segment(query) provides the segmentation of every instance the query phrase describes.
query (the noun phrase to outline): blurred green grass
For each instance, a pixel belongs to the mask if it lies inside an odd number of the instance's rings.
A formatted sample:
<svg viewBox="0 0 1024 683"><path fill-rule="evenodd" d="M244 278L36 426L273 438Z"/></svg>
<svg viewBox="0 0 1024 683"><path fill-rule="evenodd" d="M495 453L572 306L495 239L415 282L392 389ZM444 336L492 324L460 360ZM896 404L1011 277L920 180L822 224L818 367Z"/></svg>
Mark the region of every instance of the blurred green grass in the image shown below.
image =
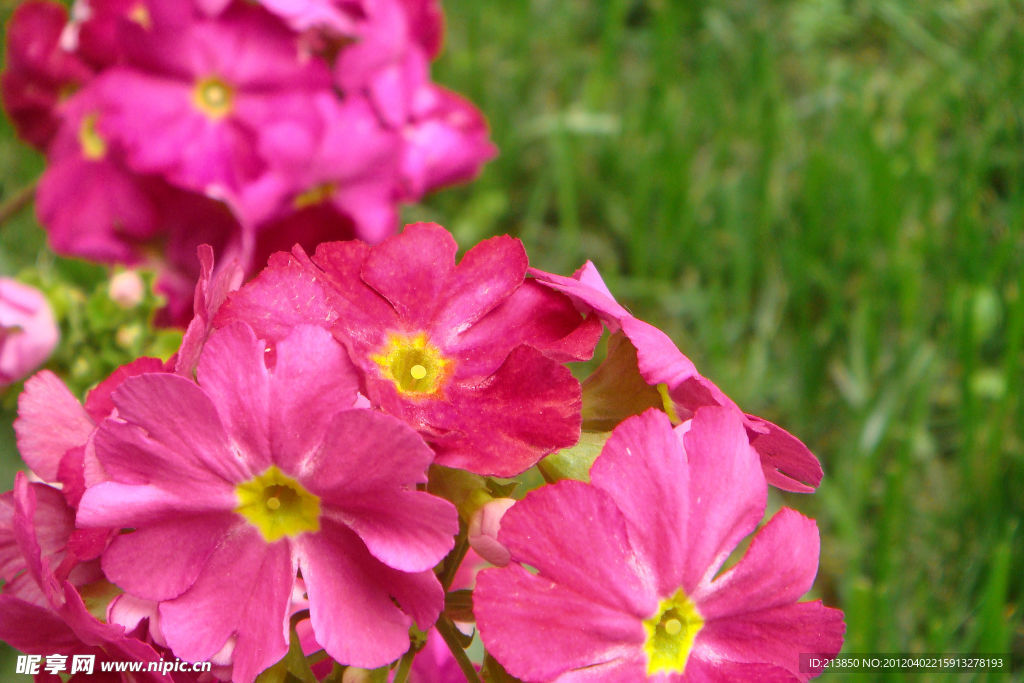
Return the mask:
<svg viewBox="0 0 1024 683"><path fill-rule="evenodd" d="M817 518L824 538L816 594L847 612L846 652L1014 652L1019 666L1024 656L1021 598L1024 585L1024 409L1020 397L1024 316L1024 3L1005 1L803 0L799 1L535 0L531 2L447 0L448 35L436 77L476 102L488 115L501 155L474 184L437 195L410 215L445 221L465 243L502 231L521 236L537 266L566 273L590 257L633 312L663 327L703 371L748 410L766 416L803 438L823 461L827 478L815 496L785 496L785 502Z"/></svg>
<svg viewBox="0 0 1024 683"><path fill-rule="evenodd" d="M436 219L455 231L463 245L502 231L519 235L538 267L568 273L589 257L597 263L614 291L636 314L663 327L703 371L749 411L763 415L803 438L822 460L827 476L817 495L778 497L819 520L823 552L815 595L847 613L846 652L1012 653L1024 660L1021 598L1024 585L1024 407L1021 402L1024 260L1024 2L1007 0L775 0L710 0L701 4L671 0L446 0L448 39L434 75L484 109L501 153L477 182L436 195L405 213L409 219ZM41 240L29 213L3 228L0 271L11 272L34 262ZM0 126L0 185L4 197L38 172L39 163Z"/></svg>

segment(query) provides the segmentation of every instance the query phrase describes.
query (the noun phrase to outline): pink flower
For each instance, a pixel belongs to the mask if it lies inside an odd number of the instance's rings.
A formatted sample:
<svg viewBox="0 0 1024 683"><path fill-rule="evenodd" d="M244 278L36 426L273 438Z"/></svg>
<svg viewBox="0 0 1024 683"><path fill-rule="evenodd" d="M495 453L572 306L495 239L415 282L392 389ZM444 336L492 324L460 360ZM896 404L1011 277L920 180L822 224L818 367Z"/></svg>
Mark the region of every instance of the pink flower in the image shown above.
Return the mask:
<svg viewBox="0 0 1024 683"><path fill-rule="evenodd" d="M661 330L635 317L615 301L593 264L588 262L570 278L532 269L531 274L551 288L569 296L581 312L599 314L612 334L605 363L583 383L584 405L583 409L584 429L607 431L627 416L639 413L649 407L664 407L676 423L690 418L699 407L716 405L735 407L735 403L709 380L699 374L694 365ZM745 414L743 420L751 444L760 456L763 470L768 483L785 490L803 492L814 491L824 475L818 460L800 440L780 427L757 416Z"/></svg>
<svg viewBox="0 0 1024 683"><path fill-rule="evenodd" d="M123 627L102 622L89 611L83 594L91 595L92 608L102 608L102 600L113 593L100 572L96 558L105 544L105 536L74 530L74 512L66 504L60 491L42 484L30 484L22 473L16 476L14 491L0 496L0 577L6 582L0 595L0 639L27 653L43 655L94 655L98 661L155 661L160 657L151 645L126 633ZM170 683L170 676L142 671L141 681Z"/></svg>
<svg viewBox="0 0 1024 683"><path fill-rule="evenodd" d="M473 549L483 558L495 566L506 566L511 558L509 551L498 541L498 536L501 520L506 512L515 504L516 500L508 498L497 498L485 504L473 514L470 520L467 532L467 539Z"/></svg>
<svg viewBox="0 0 1024 683"><path fill-rule="evenodd" d="M119 36L124 45L124 63L104 70L96 85L103 94L102 132L123 144L127 161L137 172L158 173L175 185L202 192L234 192L263 173L266 161L258 156L261 128L287 120L300 128L309 124L308 97L330 87L327 65L316 59L299 60L297 37L263 10L239 3L217 18L163 21L155 14L147 26L128 22L121 23Z"/></svg>
<svg viewBox="0 0 1024 683"><path fill-rule="evenodd" d="M785 507L757 533L743 558L733 568L718 574L731 551L757 527L765 511L766 485L737 411L723 407L703 407L687 422L673 430L666 415L654 410L624 421L613 433L591 471L591 485L569 479L533 492L504 515L499 538L519 564L480 573L473 605L486 649L512 674L529 681L570 680L600 681L806 679L799 662L800 652L839 652L844 630L841 612L816 602L796 602L811 587L818 565L819 539L815 522Z"/></svg>
<svg viewBox="0 0 1024 683"><path fill-rule="evenodd" d="M373 247L356 241L321 244L312 259L301 250L274 256L265 272L229 298L214 324L243 320L254 326L259 335L272 341L284 337L295 324L309 323L327 327L347 347L371 403L413 425L436 450L438 464L507 477L522 472L546 454L575 443L579 435L579 384L559 362L589 358L601 329L596 319L582 319L566 298L524 278L528 261L520 241L505 237L492 238L470 249L456 266L457 245L448 232L436 224L417 224Z"/></svg>
<svg viewBox="0 0 1024 683"><path fill-rule="evenodd" d="M431 569L452 547L458 519L452 504L416 489L433 455L416 433L394 418L369 410L353 409L358 381L342 347L320 328L300 325L268 349L246 325L234 324L211 333L199 360L195 382L174 374L151 374L127 379L112 395L118 416L102 422L95 439L97 456L111 479L86 490L76 519L81 527L131 527L134 532L117 536L103 556L103 573L133 597L159 602L160 630L170 648L182 659L205 660L233 642L233 678L246 683L285 654L292 590L301 569L316 639L336 661L372 669L398 658L408 647L408 629L413 619L424 629L438 617L443 601L442 589Z"/></svg>
<svg viewBox="0 0 1024 683"><path fill-rule="evenodd" d="M91 79L93 70L77 56L61 48L60 39L67 17L67 10L58 3L44 0L32 0L21 4L15 9L7 29L6 67L1 82L4 106L14 122L19 135L38 149L45 150L60 124L59 104L66 93L77 88Z"/></svg>
<svg viewBox="0 0 1024 683"><path fill-rule="evenodd" d="M0 389L23 378L48 358L58 342L59 332L50 307L44 295L36 289L9 278L0 278Z"/></svg>

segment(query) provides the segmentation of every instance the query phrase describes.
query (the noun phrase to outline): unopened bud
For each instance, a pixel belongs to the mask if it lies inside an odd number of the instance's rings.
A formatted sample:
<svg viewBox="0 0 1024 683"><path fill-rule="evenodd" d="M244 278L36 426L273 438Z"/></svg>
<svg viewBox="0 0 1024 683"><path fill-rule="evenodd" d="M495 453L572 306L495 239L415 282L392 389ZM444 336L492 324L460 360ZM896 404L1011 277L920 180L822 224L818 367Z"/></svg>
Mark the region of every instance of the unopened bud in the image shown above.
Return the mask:
<svg viewBox="0 0 1024 683"><path fill-rule="evenodd" d="M517 501L509 498L498 498L484 505L475 512L470 521L468 531L468 540L472 548L485 560L496 566L506 566L511 560L510 552L498 541L498 534L502 517Z"/></svg>

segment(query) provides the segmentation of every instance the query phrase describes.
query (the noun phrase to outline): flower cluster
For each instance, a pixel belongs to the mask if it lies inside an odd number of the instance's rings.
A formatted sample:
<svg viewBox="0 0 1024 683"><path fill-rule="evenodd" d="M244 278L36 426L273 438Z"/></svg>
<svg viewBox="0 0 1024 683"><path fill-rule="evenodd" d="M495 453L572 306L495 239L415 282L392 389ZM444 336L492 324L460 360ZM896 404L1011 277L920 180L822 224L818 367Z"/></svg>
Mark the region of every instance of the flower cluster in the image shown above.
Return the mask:
<svg viewBox="0 0 1024 683"><path fill-rule="evenodd" d="M313 0L305 2L226 0L76 0L70 14L54 0L29 0L18 7L9 25L6 68L2 75L3 102L21 136L46 154L48 166L38 186L37 211L56 252L100 261L154 265L161 273L159 288L170 299L165 321L187 322L190 291L198 276L193 259L198 244L213 244L221 264L238 259L248 272L262 265L270 253L299 243L311 247L323 240L358 238L375 243L397 230L397 203L416 201L433 188L471 178L494 153L483 117L469 102L430 81L429 64L441 48L442 20L437 0Z"/></svg>
<svg viewBox="0 0 1024 683"><path fill-rule="evenodd" d="M785 508L763 526L768 485L812 491L822 476L816 459L796 438L764 420L745 414L690 363L664 335L617 305L591 264L569 279L530 269L522 244L508 236L485 240L458 259L451 234L435 224L415 224L375 245L360 241L323 243L310 255L301 246L273 255L266 269L240 289L240 267L214 268L212 248L202 248L194 316L176 357L166 362L145 357L117 371L79 403L55 376L45 371L30 379L19 401L18 444L35 480L19 474L14 491L0 498L0 638L29 653L94 653L102 660L152 661L161 657L214 663L210 677L250 683L267 670L275 680L354 680L363 669L399 681L452 681L497 675L524 680L805 680L818 672L800 667L799 653L837 653L843 641L842 613L816 602L800 602L817 572L819 541L814 521ZM581 384L565 364L590 359L606 329L610 336L606 359ZM487 655L474 663L464 651L475 623ZM547 482L514 501L513 488L538 470ZM742 559L727 565L731 552L751 533L754 538Z"/></svg>

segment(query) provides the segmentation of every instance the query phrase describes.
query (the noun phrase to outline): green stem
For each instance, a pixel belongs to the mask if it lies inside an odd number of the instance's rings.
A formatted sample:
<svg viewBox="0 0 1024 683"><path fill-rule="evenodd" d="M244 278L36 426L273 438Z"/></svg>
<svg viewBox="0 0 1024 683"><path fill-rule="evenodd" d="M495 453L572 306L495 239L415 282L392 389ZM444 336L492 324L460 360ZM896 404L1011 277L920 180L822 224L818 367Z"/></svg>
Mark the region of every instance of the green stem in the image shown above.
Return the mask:
<svg viewBox="0 0 1024 683"><path fill-rule="evenodd" d="M450 556L440 580L444 591L447 592L455 578L455 575L465 556L468 551L469 546L466 525L460 521L460 529L455 548Z"/></svg>
<svg viewBox="0 0 1024 683"><path fill-rule="evenodd" d="M400 660L393 679L392 683L405 683L408 681L411 671L412 662L416 654L415 650L410 648Z"/></svg>
<svg viewBox="0 0 1024 683"><path fill-rule="evenodd" d="M436 628L448 646L468 683L481 683L480 679L472 663L469 659L465 651L459 643L458 635L455 627L447 617L442 616L436 624Z"/></svg>
<svg viewBox="0 0 1024 683"><path fill-rule="evenodd" d="M35 193L37 181L34 181L29 184L17 190L5 201L0 206L0 225L2 225L15 216L31 202Z"/></svg>

